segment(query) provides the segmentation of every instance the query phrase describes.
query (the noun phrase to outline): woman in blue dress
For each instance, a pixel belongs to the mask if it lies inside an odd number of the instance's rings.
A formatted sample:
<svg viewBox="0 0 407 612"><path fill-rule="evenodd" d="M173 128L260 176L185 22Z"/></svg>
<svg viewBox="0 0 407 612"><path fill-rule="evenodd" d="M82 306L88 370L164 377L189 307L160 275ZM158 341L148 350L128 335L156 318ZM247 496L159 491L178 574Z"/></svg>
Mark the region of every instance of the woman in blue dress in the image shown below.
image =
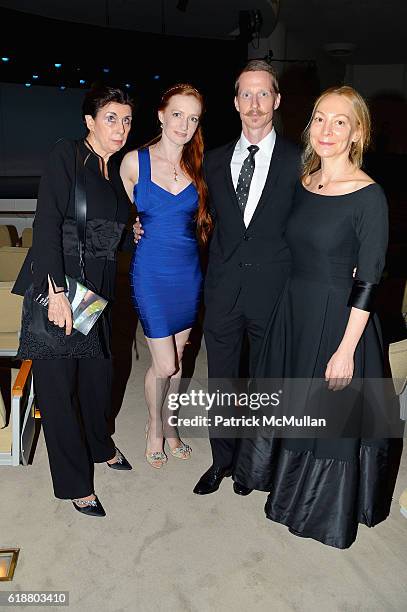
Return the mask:
<svg viewBox="0 0 407 612"><path fill-rule="evenodd" d="M175 429L164 430L162 412L170 385L171 393L176 392L182 372L182 355L192 327L196 321L202 293L202 280L197 237L205 244L210 230L210 217L206 207L206 188L202 174L203 142L200 121L203 109L202 95L189 84L178 84L164 92L158 111L162 133L144 148L130 152L124 157L121 168L121 176L130 199L135 202L146 234L136 249L131 268L132 297L151 355L151 364L145 375L145 395L150 417L146 427L146 458L151 467L160 468L168 461L163 447L166 439L170 451L176 458L189 459L192 448L180 440Z"/></svg>

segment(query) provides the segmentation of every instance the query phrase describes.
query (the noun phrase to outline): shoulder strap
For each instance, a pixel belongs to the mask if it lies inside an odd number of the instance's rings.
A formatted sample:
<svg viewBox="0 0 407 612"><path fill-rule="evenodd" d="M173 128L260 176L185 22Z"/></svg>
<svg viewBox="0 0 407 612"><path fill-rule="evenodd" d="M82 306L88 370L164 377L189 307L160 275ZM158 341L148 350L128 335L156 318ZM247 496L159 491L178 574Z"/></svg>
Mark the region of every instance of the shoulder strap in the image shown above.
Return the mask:
<svg viewBox="0 0 407 612"><path fill-rule="evenodd" d="M144 202L147 200L150 188L151 176L151 170L150 157L148 148L143 148L138 150L138 157L139 173L137 187L137 200L136 205L142 207Z"/></svg>
<svg viewBox="0 0 407 612"><path fill-rule="evenodd" d="M84 257L86 241L86 220L87 212L86 189L86 184L84 168L85 161L81 159L78 142L77 140L76 145L75 178L75 216L77 229L78 241L79 258L81 274L81 279L85 281L85 268Z"/></svg>
<svg viewBox="0 0 407 612"><path fill-rule="evenodd" d="M150 157L148 148L143 148L138 150L139 172L139 181L147 181L151 180L151 170Z"/></svg>

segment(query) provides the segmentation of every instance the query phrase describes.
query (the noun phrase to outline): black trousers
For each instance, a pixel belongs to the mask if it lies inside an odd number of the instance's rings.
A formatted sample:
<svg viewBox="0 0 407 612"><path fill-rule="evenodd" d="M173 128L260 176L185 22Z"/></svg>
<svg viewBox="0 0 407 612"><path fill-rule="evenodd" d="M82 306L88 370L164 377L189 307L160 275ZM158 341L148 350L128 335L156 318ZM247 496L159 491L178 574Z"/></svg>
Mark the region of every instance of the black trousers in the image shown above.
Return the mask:
<svg viewBox="0 0 407 612"><path fill-rule="evenodd" d="M255 298L247 288L242 287L233 308L227 312L222 312L209 304L206 309L204 325L204 334L207 352L208 364L208 379L229 379L231 388L227 388L227 382L224 380L222 386L224 391L230 391L234 384L234 380L239 377L240 372L242 348L244 340L248 338L249 360L248 375L253 375L262 342L272 309L256 309ZM232 466L238 442L237 438L227 438L215 437L211 428L209 432L213 461L214 465L226 468ZM215 392L216 383L214 388L209 381L210 390Z"/></svg>
<svg viewBox="0 0 407 612"><path fill-rule="evenodd" d="M40 411L49 460L55 496L62 499L72 499L88 496L94 492L93 477L93 464L107 461L115 456L115 447L107 428L107 419L111 404L111 390L112 368L110 359L57 359L53 360L33 360L33 370L36 399Z"/></svg>

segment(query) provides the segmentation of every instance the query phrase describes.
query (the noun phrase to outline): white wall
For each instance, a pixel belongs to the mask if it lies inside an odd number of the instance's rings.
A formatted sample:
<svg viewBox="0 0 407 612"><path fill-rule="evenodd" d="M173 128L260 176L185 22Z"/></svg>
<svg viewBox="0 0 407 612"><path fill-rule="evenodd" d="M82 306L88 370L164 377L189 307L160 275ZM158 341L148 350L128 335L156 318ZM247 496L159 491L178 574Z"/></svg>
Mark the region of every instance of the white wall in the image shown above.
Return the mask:
<svg viewBox="0 0 407 612"><path fill-rule="evenodd" d="M5 225L15 225L19 237L21 237L23 230L27 228L31 228L33 224L34 217L34 213L30 215L26 214L16 214L14 215L0 214L0 224Z"/></svg>
<svg viewBox="0 0 407 612"><path fill-rule="evenodd" d="M259 45L257 48L257 40L254 46L252 42L248 46L248 59L258 58L266 56L271 49L273 53L273 58L280 59L286 59L286 28L282 22L278 22L277 26L268 38L260 38ZM281 72L283 65L282 63L276 62L275 67L278 72Z"/></svg>
<svg viewBox="0 0 407 612"><path fill-rule="evenodd" d="M248 59L260 57L264 57L270 49L273 51L273 57L277 60L286 60L287 63L277 61L273 64L279 74L290 66L290 61L308 62L317 61L318 63L320 81L322 90L334 84L342 83L345 71L345 65L341 62L332 59L321 49L314 47L313 41L296 31L294 32L287 29L284 24L280 20L271 35L267 38L260 39L260 43L258 48L254 48L252 42L248 47Z"/></svg>
<svg viewBox="0 0 407 612"><path fill-rule="evenodd" d="M403 96L407 96L407 65L401 64L395 64L391 65L385 64L380 65L348 65L346 72L345 79L347 83L353 86L364 96L370 98L384 92L396 92Z"/></svg>

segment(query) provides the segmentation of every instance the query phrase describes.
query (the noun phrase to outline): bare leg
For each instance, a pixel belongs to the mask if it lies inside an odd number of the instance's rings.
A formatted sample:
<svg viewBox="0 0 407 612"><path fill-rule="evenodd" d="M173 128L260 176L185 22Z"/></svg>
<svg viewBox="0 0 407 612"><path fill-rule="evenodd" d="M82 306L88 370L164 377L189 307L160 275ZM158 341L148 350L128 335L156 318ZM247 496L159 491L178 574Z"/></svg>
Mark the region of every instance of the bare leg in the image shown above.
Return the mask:
<svg viewBox="0 0 407 612"><path fill-rule="evenodd" d="M182 371L181 367L183 351L191 330L189 329L169 337L153 339L145 337L151 354L152 362L146 373L145 382L145 394L149 415L149 427L147 439L147 448L149 452L163 451L164 436L162 420L162 410L171 382L171 390L178 389ZM172 449L181 446L181 442L174 432L175 436L169 443Z"/></svg>
<svg viewBox="0 0 407 612"><path fill-rule="evenodd" d="M162 410L162 420L165 429L164 433L168 444L171 450L181 447L182 443L175 428L168 425L168 417L170 416L170 412L168 409L168 390L172 393L177 393L179 389L182 372L182 359L185 346L191 331L191 328L180 332L174 336L177 358L178 368L176 372L171 376L170 381L169 389L167 389L167 394L164 400ZM182 454L184 458L188 458L188 451Z"/></svg>
<svg viewBox="0 0 407 612"><path fill-rule="evenodd" d="M147 449L148 453L159 452L163 452L163 445L164 441L161 417L161 410L168 389L170 377L177 371L177 359L173 336L153 339L145 337L150 351L152 362L146 373L145 380L145 396L149 414L147 441ZM161 467L162 461L158 460L153 462L153 467Z"/></svg>

